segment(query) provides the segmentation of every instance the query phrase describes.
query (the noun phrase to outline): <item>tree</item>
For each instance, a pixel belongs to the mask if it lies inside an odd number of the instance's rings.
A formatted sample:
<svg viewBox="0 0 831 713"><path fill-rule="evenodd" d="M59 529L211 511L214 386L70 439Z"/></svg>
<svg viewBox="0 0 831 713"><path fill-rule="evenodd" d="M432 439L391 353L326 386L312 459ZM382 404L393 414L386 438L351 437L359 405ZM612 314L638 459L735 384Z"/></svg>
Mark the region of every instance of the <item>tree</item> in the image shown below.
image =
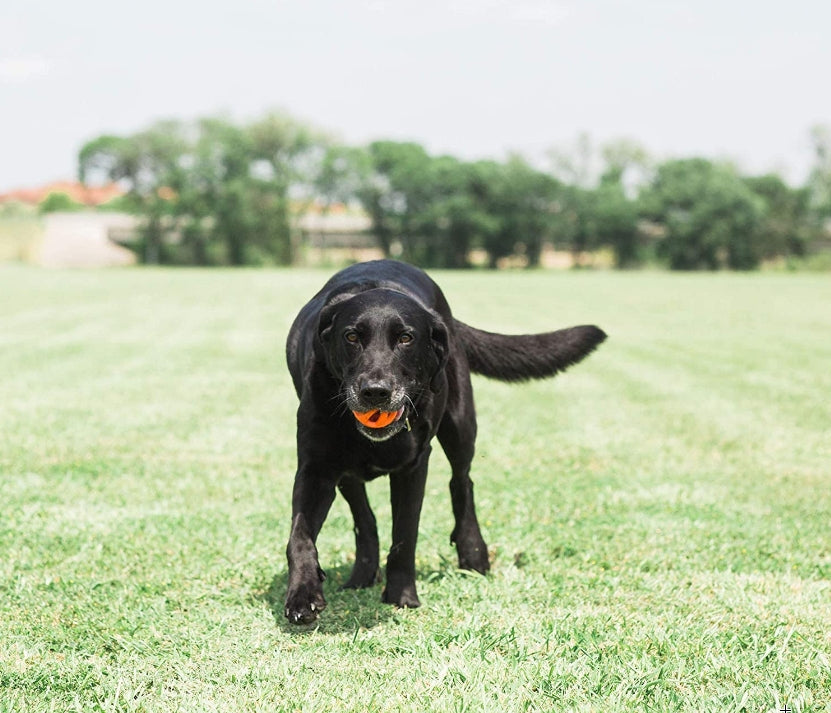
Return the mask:
<svg viewBox="0 0 831 713"><path fill-rule="evenodd" d="M255 213L255 228L262 237L261 242L253 241L266 257L281 264L290 264L294 259L296 248L294 238L297 233L295 222L308 208L315 197L315 188L321 168L321 163L332 140L327 134L283 114L270 114L246 128L253 147L253 160L249 168L249 175L254 189Z"/></svg>
<svg viewBox="0 0 831 713"><path fill-rule="evenodd" d="M314 181L315 194L321 202L325 212L334 202L347 204L360 199L361 193L366 186L373 169L370 153L365 148L332 144L327 146L322 156Z"/></svg>
<svg viewBox="0 0 831 713"><path fill-rule="evenodd" d="M64 192L51 192L38 204L38 213L45 214L55 212L75 212L85 209L84 205L75 201L71 196Z"/></svg>
<svg viewBox="0 0 831 713"><path fill-rule="evenodd" d="M472 249L486 245L489 236L498 229L498 218L490 211L485 197L487 192L483 184L483 176L475 164L466 163L449 156L443 156L432 161L428 178L434 195L424 216L425 220L422 230L425 236L423 257L426 264L446 268L469 268L469 256Z"/></svg>
<svg viewBox="0 0 831 713"><path fill-rule="evenodd" d="M418 143L373 142L368 148L370 170L362 174L362 184L357 194L373 223L373 230L385 254L389 255L397 242L400 246L403 259L425 266L459 268L467 266L470 252L475 247L483 247L488 254L489 264L494 267L499 259L522 251L531 265L538 264L543 241L551 232L552 219L559 207L561 185L555 178L534 169L520 157L513 157L503 165L489 160L469 164L450 156L431 157Z"/></svg>
<svg viewBox="0 0 831 713"><path fill-rule="evenodd" d="M372 169L360 191L360 199L372 219L376 236L385 255L391 255L395 243L399 243L402 259L419 263L418 231L424 227L424 214L430 202L431 189L428 178L431 160L424 148L417 143L409 142L377 141L369 144L368 151Z"/></svg>
<svg viewBox="0 0 831 713"><path fill-rule="evenodd" d="M491 227L483 236L483 247L487 250L490 266L495 268L499 259L519 253L524 254L529 267L538 265L543 244L554 235L562 218L561 213L564 202L564 187L557 179L534 168L520 156L514 155L504 164L486 161L476 163L480 198L487 213L493 220Z"/></svg>
<svg viewBox="0 0 831 713"><path fill-rule="evenodd" d="M642 214L663 225L666 234L659 244L659 254L666 258L671 269L717 269L721 267L736 269L751 269L757 266L761 256L759 232L764 214L764 203L731 169L700 158L667 161L659 167L652 183L641 195Z"/></svg>
<svg viewBox="0 0 831 713"><path fill-rule="evenodd" d="M144 218L139 245L142 259L149 264L163 261L163 217L169 213L169 205L159 190L170 184L184 153L188 150L182 124L174 121L159 122L148 129L128 137L105 135L84 144L79 153L79 179L85 183L117 181L126 187L125 204Z"/></svg>
<svg viewBox="0 0 831 713"><path fill-rule="evenodd" d="M828 234L828 226L831 219L831 126L825 125L817 125L811 129L811 139L814 151L814 163L808 179L807 186L809 206L815 217L817 228L815 235L817 237Z"/></svg>
<svg viewBox="0 0 831 713"><path fill-rule="evenodd" d="M131 209L144 218L140 251L145 262L179 262L201 264L288 264L294 259L294 216L302 211L313 197L319 164L328 140L324 135L285 115L271 114L250 124L240 126L223 118L207 118L188 124L167 121L130 137L102 136L84 145L79 156L79 171L82 181L115 180L126 185Z"/></svg>
<svg viewBox="0 0 831 713"><path fill-rule="evenodd" d="M429 267L467 267L470 248L479 241L481 231L486 229L487 217L473 192L475 173L469 165L449 156L431 157L420 145L409 142L378 141L371 144L363 156L368 159L368 171L361 154L352 154L344 169L348 180L358 175L360 186L355 193L372 219L374 232L385 255L392 255L395 247L400 246L400 254L405 260Z"/></svg>
<svg viewBox="0 0 831 713"><path fill-rule="evenodd" d="M632 197L641 183L649 176L651 163L647 152L639 143L625 138L615 139L604 144L597 149L587 134L581 134L572 148L550 150L549 155L553 174L567 181L568 186L565 192L561 237L570 247L576 258L581 253L604 246L612 247L617 267L630 267L638 262L637 245L637 206Z"/></svg>
<svg viewBox="0 0 831 713"><path fill-rule="evenodd" d="M759 251L763 258L792 255L801 256L805 254L810 244L817 234L819 226L816 214L811 209L811 192L809 187L792 188L786 184L780 176L773 174L755 177L747 177L743 179L747 186L764 201L765 211L759 233Z"/></svg>
<svg viewBox="0 0 831 713"><path fill-rule="evenodd" d="M639 143L633 140L624 138L618 138L605 143L601 148L601 155L603 160L604 168L600 180L601 184L617 183L621 185L625 192L634 191L649 180L652 169L652 161L646 149Z"/></svg>
<svg viewBox="0 0 831 713"><path fill-rule="evenodd" d="M610 177L603 180L594 193L594 225L597 243L611 246L614 252L616 268L632 267L639 262L637 247L637 228L638 216L636 202L627 198L621 181Z"/></svg>

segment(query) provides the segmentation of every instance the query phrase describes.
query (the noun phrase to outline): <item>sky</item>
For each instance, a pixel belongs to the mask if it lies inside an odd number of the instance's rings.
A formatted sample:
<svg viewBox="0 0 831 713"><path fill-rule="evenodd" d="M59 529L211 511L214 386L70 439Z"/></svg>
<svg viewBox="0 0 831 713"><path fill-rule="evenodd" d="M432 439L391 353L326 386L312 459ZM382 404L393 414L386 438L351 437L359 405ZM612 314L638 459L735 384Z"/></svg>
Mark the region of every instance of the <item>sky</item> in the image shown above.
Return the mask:
<svg viewBox="0 0 831 713"><path fill-rule="evenodd" d="M811 163L810 127L831 121L831 4L825 0L696 0L341 0L238 0L234 2L158 0L124 3L100 0L20 0L0 6L0 191L75 177L80 146L103 133L131 134L165 118L188 119L221 114L243 123L277 109L331 132L345 143L360 144L376 139L415 140L434 153L449 153L463 159L503 158L513 150L541 162L552 147L568 150L584 132L597 144L624 137L641 143L657 160L694 155L731 160L747 173L778 171L796 185L805 179Z"/></svg>

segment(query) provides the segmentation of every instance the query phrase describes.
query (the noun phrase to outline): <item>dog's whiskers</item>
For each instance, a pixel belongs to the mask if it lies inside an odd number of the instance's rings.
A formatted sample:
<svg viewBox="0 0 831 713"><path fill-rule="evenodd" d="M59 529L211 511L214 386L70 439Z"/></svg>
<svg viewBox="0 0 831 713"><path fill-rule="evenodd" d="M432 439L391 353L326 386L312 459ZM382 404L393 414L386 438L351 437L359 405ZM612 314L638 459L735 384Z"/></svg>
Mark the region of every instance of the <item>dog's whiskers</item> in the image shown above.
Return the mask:
<svg viewBox="0 0 831 713"><path fill-rule="evenodd" d="M341 390L329 399L330 402L339 401L335 405L331 415L345 414L349 410L348 403L348 397L346 393Z"/></svg>

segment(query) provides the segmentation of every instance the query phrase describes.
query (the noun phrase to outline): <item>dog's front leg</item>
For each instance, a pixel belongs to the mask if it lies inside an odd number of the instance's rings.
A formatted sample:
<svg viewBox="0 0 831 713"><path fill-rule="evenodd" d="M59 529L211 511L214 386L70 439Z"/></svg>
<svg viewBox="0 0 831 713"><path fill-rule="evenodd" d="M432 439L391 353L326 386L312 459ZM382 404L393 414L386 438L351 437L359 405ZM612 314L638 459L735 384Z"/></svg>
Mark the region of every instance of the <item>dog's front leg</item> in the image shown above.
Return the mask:
<svg viewBox="0 0 831 713"><path fill-rule="evenodd" d="M419 521L424 495L430 449L428 445L416 465L411 468L390 474L391 501L393 526L392 531L392 545L387 559L386 584L382 597L384 602L393 604L397 606L414 608L420 606L415 583L415 555Z"/></svg>
<svg viewBox="0 0 831 713"><path fill-rule="evenodd" d="M289 569L287 594L285 604L285 615L290 622L296 624L307 624L316 620L319 613L326 605L322 589L322 582L325 576L319 564L315 542L335 496L335 480L313 474L301 469L296 475L293 493L291 531L286 551Z"/></svg>

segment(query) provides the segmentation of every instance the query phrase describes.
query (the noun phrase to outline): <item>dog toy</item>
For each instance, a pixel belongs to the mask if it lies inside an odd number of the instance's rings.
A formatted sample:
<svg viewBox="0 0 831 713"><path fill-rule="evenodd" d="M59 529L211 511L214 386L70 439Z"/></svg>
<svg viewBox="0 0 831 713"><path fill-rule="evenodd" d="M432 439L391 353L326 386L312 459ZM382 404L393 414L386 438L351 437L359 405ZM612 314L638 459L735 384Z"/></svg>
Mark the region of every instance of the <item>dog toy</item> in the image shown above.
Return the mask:
<svg viewBox="0 0 831 713"><path fill-rule="evenodd" d="M403 413L404 409L403 407L396 411L388 411L375 410L363 412L353 411L353 414L360 423L369 428L379 429L387 426L399 419Z"/></svg>

